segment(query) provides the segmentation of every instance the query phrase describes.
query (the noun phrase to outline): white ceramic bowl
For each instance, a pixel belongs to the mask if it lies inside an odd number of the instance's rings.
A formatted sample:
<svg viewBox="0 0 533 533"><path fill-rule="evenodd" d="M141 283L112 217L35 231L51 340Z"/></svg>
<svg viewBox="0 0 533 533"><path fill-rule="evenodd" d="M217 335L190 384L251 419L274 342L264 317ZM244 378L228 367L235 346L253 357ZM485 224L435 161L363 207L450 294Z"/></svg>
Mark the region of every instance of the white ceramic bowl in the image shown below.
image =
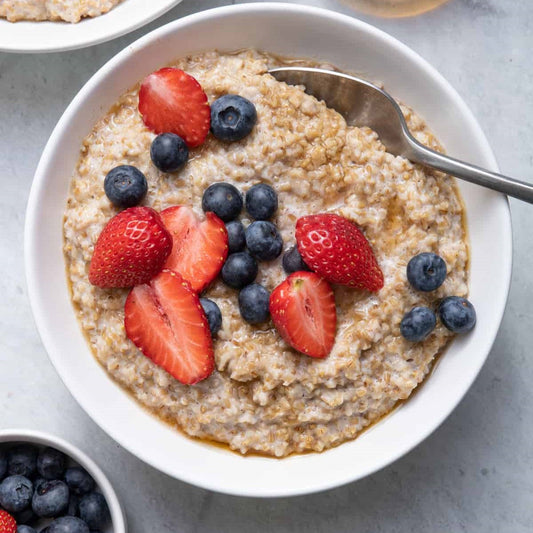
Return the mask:
<svg viewBox="0 0 533 533"><path fill-rule="evenodd" d="M459 96L435 70L411 50L383 32L358 20L320 9L279 3L255 3L220 8L186 17L161 28L135 42L100 69L81 90L58 123L46 147L36 173L28 204L25 237L27 282L35 319L43 342L56 369L79 403L105 431L139 458L172 476L212 490L247 496L276 496L302 494L333 487L364 477L398 459L428 436L453 410L475 379L491 348L504 311L511 272L511 231L509 207L505 196L461 182L461 189L467 208L471 246L471 298L478 311L478 324L472 333L455 340L424 387L411 400L359 438L323 453L294 456L279 460L255 456L247 457L189 439L149 414L109 379L94 359L77 324L68 295L62 251L62 219L70 176L78 159L81 142L97 120L125 90L152 71L172 61L177 56L210 49L233 50L251 47L295 57L316 57L384 83L387 90L420 113L451 154L497 171L496 161L477 122Z"/></svg>
<svg viewBox="0 0 533 533"><path fill-rule="evenodd" d="M80 466L84 468L91 476L94 480L99 490L105 498L109 508L111 516L111 523L102 533L127 533L126 518L118 497L108 479L96 463L77 447L58 437L38 431L18 429L6 429L0 431L0 445L11 443L29 443L41 446L48 446L56 449L64 453Z"/></svg>
<svg viewBox="0 0 533 533"><path fill-rule="evenodd" d="M150 22L181 2L181 0L125 0L107 13L97 17L84 19L78 23L72 24L67 22L45 21L21 21L14 23L0 18L0 51L30 53L64 51L95 45L128 33Z"/></svg>

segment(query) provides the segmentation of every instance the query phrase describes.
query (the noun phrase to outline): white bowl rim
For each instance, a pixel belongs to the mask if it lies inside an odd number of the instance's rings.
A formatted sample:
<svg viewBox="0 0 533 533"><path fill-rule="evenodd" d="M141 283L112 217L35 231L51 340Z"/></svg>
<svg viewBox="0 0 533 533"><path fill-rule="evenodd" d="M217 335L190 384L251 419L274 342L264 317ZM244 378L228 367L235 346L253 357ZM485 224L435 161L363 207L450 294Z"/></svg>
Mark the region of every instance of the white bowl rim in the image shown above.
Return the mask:
<svg viewBox="0 0 533 533"><path fill-rule="evenodd" d="M123 447L148 464L161 471L188 483L218 492L242 496L265 497L281 497L307 494L338 487L376 472L397 460L418 445L439 427L460 402L474 381L486 360L498 332L498 327L487 336L484 348L484 354L470 380L464 381L461 393L448 406L446 412L425 427L409 445L399 448L392 454L355 475L348 469L330 479L319 479L303 488L287 487L243 489L228 488L204 477L168 471L165 464L132 443L124 441L111 424L106 424L91 407L80 400L76 392L69 388L63 372L56 363L53 351L49 349L48 333L40 323L41 309L36 299L37 289L33 266L38 264L38 257L34 256L37 212L37 205L44 186L45 168L63 128L74 116L78 107L92 90L116 68L144 46L155 40L160 40L184 26L234 13L261 14L270 10L289 11L296 15L312 15L351 25L381 39L408 56L416 64L422 68L452 96L457 107L477 132L477 139L489 163L486 167L498 172L498 165L484 133L470 110L457 92L439 72L414 51L382 30L355 18L325 9L305 5L276 2L262 2L224 6L189 15L159 28L140 38L113 57L93 75L74 98L55 127L41 157L30 192L27 209L25 231L25 267L29 298L39 334L53 364L73 396L94 421ZM498 308L498 324L500 324L504 313L510 285L512 265L512 232L509 202L505 195L497 195L504 210L506 221L502 230L502 254L505 258L502 278L498 284L501 288L500 297L496 304Z"/></svg>
<svg viewBox="0 0 533 533"><path fill-rule="evenodd" d="M47 446L55 448L64 453L85 469L95 480L96 484L103 494L110 510L113 533L127 533L127 525L124 511L116 493L110 482L99 466L88 456L81 450L64 439L51 434L35 430L12 428L0 430L0 444L24 442Z"/></svg>
<svg viewBox="0 0 533 533"><path fill-rule="evenodd" d="M43 53L68 51L96 45L117 38L135 30L151 22L179 4L183 0L160 0L156 2L146 2L141 5L142 0L136 0L137 5L124 7L120 4L98 17L86 18L75 24L61 21L27 21L9 22L5 19L0 18L0 51L14 53ZM145 14L142 9L150 5L150 10ZM133 16L124 15L123 10L130 12Z"/></svg>

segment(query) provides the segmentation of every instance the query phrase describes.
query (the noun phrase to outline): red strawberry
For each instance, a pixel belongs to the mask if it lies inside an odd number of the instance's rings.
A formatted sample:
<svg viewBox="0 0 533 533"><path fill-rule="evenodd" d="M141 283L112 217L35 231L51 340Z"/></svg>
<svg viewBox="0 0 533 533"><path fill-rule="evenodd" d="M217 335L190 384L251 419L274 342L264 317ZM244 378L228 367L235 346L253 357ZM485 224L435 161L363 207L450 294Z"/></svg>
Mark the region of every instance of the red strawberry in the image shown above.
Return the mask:
<svg viewBox="0 0 533 533"><path fill-rule="evenodd" d="M353 222L336 214L307 215L298 220L296 226L296 237L298 249L306 264L315 272L330 282L348 286L354 288L376 292L382 288L384 283L383 274L379 267L370 245L365 237Z"/></svg>
<svg viewBox="0 0 533 533"><path fill-rule="evenodd" d="M209 326L198 296L178 273L165 269L160 274L151 280L149 284L139 285L132 289L125 302L125 328L128 338L150 359L182 383L193 384L208 377L214 371L214 356Z"/></svg>
<svg viewBox="0 0 533 533"><path fill-rule="evenodd" d="M15 519L6 511L0 509L0 533L16 533L17 527Z"/></svg>
<svg viewBox="0 0 533 533"><path fill-rule="evenodd" d="M161 217L165 226L172 236L173 240L173 246L172 251L164 266L177 272L188 282L195 291L200 292L217 276L225 261L228 253L228 240L227 231L223 222L214 213L208 212L202 221L191 208L184 206L174 206L161 211Z"/></svg>
<svg viewBox="0 0 533 533"><path fill-rule="evenodd" d="M143 118L144 124L152 131L158 134L163 133L174 133L182 137L190 148L202 145L210 129L210 109L207 97L199 83L191 76L180 69L172 68L163 68L145 77L140 87L138 108Z"/></svg>
<svg viewBox="0 0 533 533"><path fill-rule="evenodd" d="M273 290L270 299L270 311L274 324L285 341L298 351L315 358L325 358L330 352L334 343L336 331L336 312L334 294L329 284L315 273L300 271L292 274Z"/></svg>
<svg viewBox="0 0 533 533"><path fill-rule="evenodd" d="M153 209L146 207L132 207L121 212L112 218L103 229L96 243L89 271L89 280L92 284L102 288L123 287L128 287L148 282L152 277L160 272L172 248L172 237L166 229L158 213Z"/></svg>

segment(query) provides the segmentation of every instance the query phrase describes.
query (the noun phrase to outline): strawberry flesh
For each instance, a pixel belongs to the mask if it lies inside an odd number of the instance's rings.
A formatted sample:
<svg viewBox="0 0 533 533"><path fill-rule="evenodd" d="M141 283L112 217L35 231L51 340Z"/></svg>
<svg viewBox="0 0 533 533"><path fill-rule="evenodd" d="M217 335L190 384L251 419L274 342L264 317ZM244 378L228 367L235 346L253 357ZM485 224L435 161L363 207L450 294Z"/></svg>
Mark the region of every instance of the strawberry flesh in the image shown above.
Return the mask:
<svg viewBox="0 0 533 533"><path fill-rule="evenodd" d="M275 288L270 297L270 312L274 323L282 338L296 350L314 358L325 358L330 352L334 344L336 332L336 312L334 294L329 284L315 273L302 271L291 274L288 278Z"/></svg>
<svg viewBox="0 0 533 533"><path fill-rule="evenodd" d="M140 349L143 354L183 384L194 384L208 377L214 371L214 355L209 325L198 296L178 273L165 269L148 284L138 285L130 291L125 304L125 328L128 338Z"/></svg>
<svg viewBox="0 0 533 533"><path fill-rule="evenodd" d="M0 509L0 533L16 533L17 529L17 525L14 517L10 515L7 511Z"/></svg>
<svg viewBox="0 0 533 533"><path fill-rule="evenodd" d="M145 77L140 87L138 107L145 125L156 134L165 133L175 133L184 139L189 148L197 147L203 143L210 129L210 109L207 97L197 80L182 70L175 68L163 68Z"/></svg>
<svg viewBox="0 0 533 533"><path fill-rule="evenodd" d="M160 272L172 248L172 237L166 229L158 213L153 209L146 207L132 207L121 212L109 220L99 236L95 246L89 269L89 280L92 284L102 288L129 287L147 282L154 276Z"/></svg>
<svg viewBox="0 0 533 533"><path fill-rule="evenodd" d="M299 252L307 265L315 272L331 283L335 283L363 290L378 292L384 286L384 277L369 243L363 234L353 222L336 214L318 214L301 217L296 223L296 239Z"/></svg>
<svg viewBox="0 0 533 533"><path fill-rule="evenodd" d="M161 211L161 217L165 226L172 236L173 240L172 251L166 262L165 267L178 272L183 278L189 282L194 291L200 292L216 277L224 264L228 254L228 237L225 223L213 213L207 212L203 221L191 208L184 206L174 206Z"/></svg>

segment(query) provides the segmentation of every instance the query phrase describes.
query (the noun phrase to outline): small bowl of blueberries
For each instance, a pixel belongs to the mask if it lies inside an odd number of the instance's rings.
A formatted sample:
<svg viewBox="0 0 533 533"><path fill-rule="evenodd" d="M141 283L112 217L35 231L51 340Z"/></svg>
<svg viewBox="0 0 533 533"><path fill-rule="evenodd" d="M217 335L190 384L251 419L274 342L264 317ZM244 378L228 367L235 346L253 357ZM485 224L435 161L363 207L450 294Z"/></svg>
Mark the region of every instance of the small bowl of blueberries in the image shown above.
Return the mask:
<svg viewBox="0 0 533 533"><path fill-rule="evenodd" d="M58 437L32 430L0 430L0 532L4 533L126 533L126 519L120 503L115 492L107 478L96 464L80 450Z"/></svg>

